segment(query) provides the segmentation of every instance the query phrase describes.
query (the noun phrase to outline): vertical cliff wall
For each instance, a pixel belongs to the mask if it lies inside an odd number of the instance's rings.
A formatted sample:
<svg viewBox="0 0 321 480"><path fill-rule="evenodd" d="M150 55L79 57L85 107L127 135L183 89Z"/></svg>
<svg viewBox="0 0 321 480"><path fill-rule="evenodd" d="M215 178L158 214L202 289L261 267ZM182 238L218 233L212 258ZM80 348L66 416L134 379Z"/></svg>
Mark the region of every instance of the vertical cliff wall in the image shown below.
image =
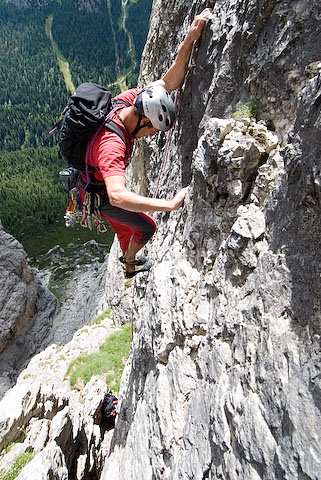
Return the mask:
<svg viewBox="0 0 321 480"><path fill-rule="evenodd" d="M50 335L54 317L59 313L59 305L57 300L48 289L42 285L39 276L27 265L27 255L21 244L10 235L4 231L0 221L0 398L11 387L15 384L17 377L33 355L50 342L52 335Z"/></svg>
<svg viewBox="0 0 321 480"><path fill-rule="evenodd" d="M318 1L296 0L281 2L275 0L198 2L155 0L149 36L141 71L141 84L160 76L170 64L189 23L197 12L209 5L214 12L195 48L186 81L180 95L178 118L158 195L170 197L183 184L191 184L184 208L180 212L157 214L159 230L146 252L155 264L148 276L137 278L135 285L122 287L117 263L118 247L112 249L106 298L120 319L132 319L134 326L132 351L111 453L106 462L103 478L132 479L137 478L156 479L317 479L321 477L320 416L321 394L320 371L320 228L321 78L320 5ZM165 140L161 133L158 138L143 142L133 164L132 184L138 186L145 174L147 179L141 188L152 196L157 183ZM257 122L248 119L232 120L230 116L238 104L252 101L258 108Z"/></svg>

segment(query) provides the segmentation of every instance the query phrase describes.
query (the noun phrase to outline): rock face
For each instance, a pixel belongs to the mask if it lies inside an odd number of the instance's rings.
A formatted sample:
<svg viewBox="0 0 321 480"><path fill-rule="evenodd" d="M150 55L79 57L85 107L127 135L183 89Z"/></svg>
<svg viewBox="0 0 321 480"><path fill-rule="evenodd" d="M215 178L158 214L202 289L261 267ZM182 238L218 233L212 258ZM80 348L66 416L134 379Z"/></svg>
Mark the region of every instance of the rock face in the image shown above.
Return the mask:
<svg viewBox="0 0 321 480"><path fill-rule="evenodd" d="M180 95L177 125L171 140L169 160L161 165L167 147L164 135L142 142L133 162L130 181L137 190L170 198L182 185L191 185L183 208L178 212L156 214L159 230L145 252L154 262L154 269L130 282L123 282L119 260L119 247L115 242L109 256L106 286L99 309L111 306L117 321L133 321L134 329L132 348L122 385L120 410L110 450L102 472L103 446L97 418L103 388L99 381L83 392L84 403L66 384L60 361L65 355L68 361L81 350L77 342L62 349L52 346L37 356L20 376L16 387L8 392L0 404L0 445L17 442L12 458L32 444L37 455L20 473L19 480L33 478L73 478L185 480L221 479L264 480L316 480L321 478L320 286L320 230L321 82L320 1L296 0L281 2L276 0L196 2L154 0L150 31L141 71L141 84L161 76L174 58L178 44L195 14L205 6L213 6L213 13L194 51L189 71ZM239 103L252 102L258 106L258 118L230 118ZM83 347L99 345L101 330L92 342L93 329L80 334Z"/></svg>
<svg viewBox="0 0 321 480"><path fill-rule="evenodd" d="M0 356L1 378L0 424L0 475L11 471L16 460L23 453L31 451L34 457L18 476L20 480L34 478L45 480L49 478L59 480L76 479L97 480L101 473L104 457L108 450L112 432L105 432L100 428L102 404L107 388L103 380L94 377L81 391L71 389L66 374L71 362L81 355L86 355L98 350L100 346L115 329L113 322L108 317L93 326L87 326L72 335L74 331L94 318L106 275L106 264L101 264L97 261L79 268L67 284L67 289L72 291L71 298L60 307L57 300L41 282L41 276L28 266L26 254L21 244L1 228L0 233L0 301L1 349ZM7 454L7 445L13 445Z"/></svg>
<svg viewBox="0 0 321 480"><path fill-rule="evenodd" d="M80 355L85 355L96 351L111 333L116 331L111 319L106 318L96 325L85 327L78 331L67 345L63 346L52 345L34 357L19 377L16 386L7 392L0 403L0 451L11 443L15 444L6 455L3 450L0 459L0 471L10 471L17 457L28 450L32 450L34 457L18 476L19 480L35 478L39 480L51 478L56 480L71 479L97 480L100 475L103 457L106 453L112 432L103 432L100 427L101 417L101 408L106 390L106 384L103 380L94 377L81 391L71 389L66 374L69 364Z"/></svg>
<svg viewBox="0 0 321 480"><path fill-rule="evenodd" d="M161 167L163 178L158 194L169 198L182 184L191 183L184 208L176 213L157 215L159 231L145 252L156 264L147 277L138 277L133 288L133 317L135 328L128 383L124 385L120 416L114 433L111 456L107 459L102 478L132 479L141 478L170 480L193 479L317 479L321 477L320 356L320 230L321 79L319 71L321 58L319 2L295 1L288 2L266 1L240 2L224 0L212 3L213 15L195 49L186 82L181 92L177 127L173 135L169 160L164 168L160 166L164 144L163 136L144 144L145 159L133 164L133 186L145 172L148 180L146 190L153 195ZM199 3L178 1L168 9L168 2L156 0L141 72L141 82L146 83L164 72L175 55L175 48L195 13L202 8ZM112 284L106 291L106 298L120 314L130 313L128 303L131 293ZM254 100L258 108L257 123L249 119L233 120L228 117L239 103ZM117 247L113 248L109 268L116 272Z"/></svg>
<svg viewBox="0 0 321 480"><path fill-rule="evenodd" d="M57 299L42 284L34 271L30 269L27 263L27 256L20 243L4 231L0 222L0 379L0 396L15 383L17 376L27 364L31 357L46 345L50 344L50 334L53 321L59 310L59 305Z"/></svg>

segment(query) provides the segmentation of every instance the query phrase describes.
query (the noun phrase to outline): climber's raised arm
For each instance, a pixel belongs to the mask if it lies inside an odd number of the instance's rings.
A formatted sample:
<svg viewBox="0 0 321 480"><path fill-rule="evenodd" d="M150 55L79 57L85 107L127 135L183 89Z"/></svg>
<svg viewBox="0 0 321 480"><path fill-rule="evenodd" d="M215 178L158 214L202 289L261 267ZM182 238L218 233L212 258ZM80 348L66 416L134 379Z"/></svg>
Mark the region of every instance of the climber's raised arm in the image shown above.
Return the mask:
<svg viewBox="0 0 321 480"><path fill-rule="evenodd" d="M154 84L161 85L170 93L179 87L183 82L188 68L190 56L192 51L194 42L199 39L203 30L206 20L212 12L211 8L206 8L198 15L196 15L188 30L184 40L181 45L174 61L169 69L161 79L154 82Z"/></svg>
<svg viewBox="0 0 321 480"><path fill-rule="evenodd" d="M105 188L101 187L100 200L100 215L108 221L117 236L122 254L119 261L125 266L125 277L129 279L140 273L148 272L152 266L152 262L143 256L136 256L149 241L157 230L157 224L149 213L159 211L173 211L179 209L183 204L186 193L186 188L180 189L174 197L169 199L145 197L129 190L126 185L126 167L129 161L135 139L153 135L160 131L166 132L170 130L175 120L175 106L173 100L169 94L183 83L187 70L194 42L199 38L204 27L206 20L211 13L211 9L205 9L195 17L189 28L172 65L162 78L145 89L133 88L119 94L115 98L119 107L116 111L112 110L108 117L108 125L94 133L88 144L89 155L86 155L86 171L82 178L85 186L104 184ZM85 198L85 188L81 193Z"/></svg>

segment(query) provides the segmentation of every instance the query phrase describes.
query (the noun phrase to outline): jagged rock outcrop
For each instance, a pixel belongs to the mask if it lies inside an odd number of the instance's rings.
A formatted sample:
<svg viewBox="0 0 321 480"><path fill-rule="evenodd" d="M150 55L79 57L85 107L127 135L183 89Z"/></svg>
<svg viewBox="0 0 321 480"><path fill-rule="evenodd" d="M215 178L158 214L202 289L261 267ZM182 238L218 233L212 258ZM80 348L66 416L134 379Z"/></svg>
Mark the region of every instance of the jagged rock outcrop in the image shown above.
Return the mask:
<svg viewBox="0 0 321 480"><path fill-rule="evenodd" d="M19 373L27 364L31 357L50 342L50 334L54 318L59 311L59 303L49 290L43 286L35 271L28 266L26 254L21 244L10 235L4 231L0 222L0 379L0 398L9 387L13 386Z"/></svg>
<svg viewBox="0 0 321 480"><path fill-rule="evenodd" d="M34 457L18 476L19 480L35 478L44 480L50 478L59 480L75 478L89 480L99 478L104 456L109 447L111 432L101 431L101 408L106 390L106 383L101 379L95 377L80 391L71 388L66 374L71 362L81 355L89 354L97 350L110 334L116 331L112 320L107 317L98 324L84 327L75 334L71 342L63 346L52 345L34 357L19 377L16 386L7 392L0 403L0 469L2 473L10 470L18 456L29 449L34 453ZM7 453L2 449L11 443L15 444Z"/></svg>
<svg viewBox="0 0 321 480"><path fill-rule="evenodd" d="M21 370L26 367L31 358L50 344L64 345L70 341L77 330L89 323L92 318L102 311L98 306L101 302L101 296L106 279L106 268L108 257L101 263L102 258L98 259L97 254L103 249L93 241L87 242L82 249L79 245L74 245L72 264L77 265L75 271L70 270L69 274L65 276L63 287L66 297L60 306L58 299L48 289L49 278L53 273L53 269L63 270L68 259L59 257L63 250L58 246L47 254L46 262L51 263L46 270L39 271L28 266L27 255L21 244L3 229L0 223L0 342L0 398L14 385Z"/></svg>
<svg viewBox="0 0 321 480"><path fill-rule="evenodd" d="M106 384L103 380L95 378L79 391L71 389L66 374L69 364L80 355L85 355L97 350L110 334L115 332L115 327L109 318L80 330L73 336L74 332L94 317L106 277L106 262L101 264L96 260L83 264L84 258L91 258L92 254L88 245L78 268L64 284L69 297L60 307L58 301L43 284L50 273L43 274L28 266L26 253L21 244L3 230L1 225L0 236L1 251L0 256L0 319L2 338L2 351L0 355L1 379L0 426L0 476L10 471L18 457L25 452L31 451L34 457L19 475L20 480L31 478L44 479L51 478L59 480L73 478L98 479L112 433L105 433L100 427L102 403L106 392ZM28 363L32 356L31 361L18 377L19 373ZM57 263L57 252L55 248L54 256ZM7 446L13 445L7 453Z"/></svg>
<svg viewBox="0 0 321 480"><path fill-rule="evenodd" d="M321 80L320 5L315 1L264 1L242 2L221 0L212 4L213 14L195 51L180 99L178 122L159 194L170 197L182 184L191 183L183 211L157 215L160 230L146 252L156 265L146 278L137 278L133 292L133 319L135 327L128 383L124 386L120 416L114 433L111 456L107 459L102 478L132 479L141 478L170 480L193 479L317 479L321 477L320 416L320 229ZM169 9L167 2L155 0L149 40L144 55L141 80L147 82L163 73L175 55L174 47L183 36L186 26L205 3L176 1ZM144 144L145 162L140 161L133 172L133 185L145 171L148 179L146 190L153 194L156 183L165 139L161 136ZM238 103L255 100L259 111L258 118L275 131L250 120L233 121L228 118ZM106 292L106 299L124 314L128 309L129 291L112 284ZM117 271L117 248L113 246L109 268ZM126 305L122 310L122 295Z"/></svg>

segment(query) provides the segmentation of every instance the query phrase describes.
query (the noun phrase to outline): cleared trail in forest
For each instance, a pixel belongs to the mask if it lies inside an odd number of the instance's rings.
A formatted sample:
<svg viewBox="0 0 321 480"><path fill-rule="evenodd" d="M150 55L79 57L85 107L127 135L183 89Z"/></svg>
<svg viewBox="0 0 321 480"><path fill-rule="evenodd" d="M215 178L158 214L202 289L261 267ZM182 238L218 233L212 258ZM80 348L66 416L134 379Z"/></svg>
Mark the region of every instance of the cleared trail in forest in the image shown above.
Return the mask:
<svg viewBox="0 0 321 480"><path fill-rule="evenodd" d="M54 40L52 35L52 31L53 15L50 15L47 19L45 25L45 30L46 34L50 40L54 52L55 52L60 69L63 75L66 87L69 92L73 94L75 90L72 80L69 64L65 58L60 51L58 46Z"/></svg>
<svg viewBox="0 0 321 480"><path fill-rule="evenodd" d="M126 80L131 73L135 70L137 66L137 62L136 58L135 49L131 33L129 31L126 26L127 14L127 8L128 0L122 0L121 4L122 4L121 24L124 32L128 39L128 43L129 47L127 54L131 57L131 65L126 72L117 78L111 85L118 85L120 90L123 91L127 89L128 87L126 83ZM116 66L119 64L119 57L117 45L114 39L115 44ZM107 5L110 12L110 0L107 0ZM110 13L111 23L112 23L112 18Z"/></svg>
<svg viewBox="0 0 321 480"><path fill-rule="evenodd" d="M135 48L132 36L126 26L127 16L127 6L129 2L128 0L122 0L121 4L122 6L122 11L120 19L121 25L125 35L127 36L129 48L127 53L131 60L131 65L125 72L120 74L110 86L114 86L117 85L121 91L128 89L126 81L128 77L137 67L137 61L135 52ZM62 72L67 90L72 94L75 92L75 87L72 81L72 77L69 64L60 51L58 46L53 37L52 33L53 15L50 15L47 19L45 25L45 31L47 36L50 40L53 50L57 58L60 70ZM113 25L111 11L111 0L106 0L107 8L111 26L112 37L116 60L115 64L117 76L120 69L121 59L119 53L114 26Z"/></svg>

